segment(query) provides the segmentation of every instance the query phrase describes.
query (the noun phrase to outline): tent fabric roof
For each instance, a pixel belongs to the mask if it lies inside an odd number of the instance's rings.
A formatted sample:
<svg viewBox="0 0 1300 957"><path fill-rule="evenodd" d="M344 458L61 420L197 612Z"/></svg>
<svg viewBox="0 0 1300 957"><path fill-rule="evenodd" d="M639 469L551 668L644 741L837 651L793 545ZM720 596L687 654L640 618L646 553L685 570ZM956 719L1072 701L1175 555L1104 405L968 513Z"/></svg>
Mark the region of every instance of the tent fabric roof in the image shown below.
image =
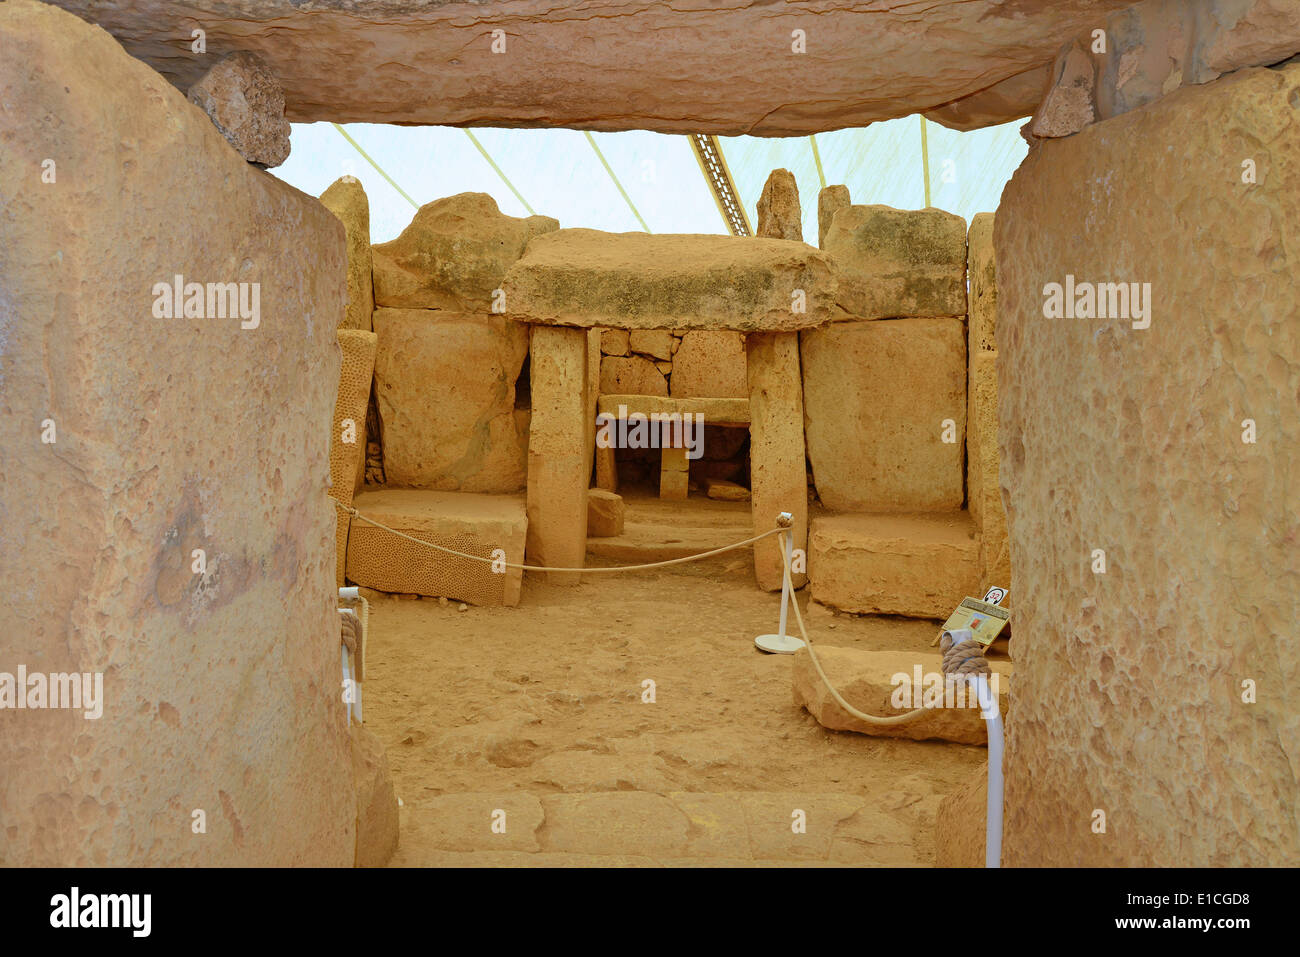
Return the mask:
<svg viewBox="0 0 1300 957"><path fill-rule="evenodd" d="M358 124L294 124L290 159L271 172L302 191L318 196L337 178L348 173L360 179L370 200L372 242L394 239L410 221L417 205L467 190L492 194L503 212L521 217L536 212L557 218L563 226L623 232L647 229L656 233L724 233L728 232L687 136L638 131L588 134L578 130L423 127ZM852 129L791 138L719 137L723 153L752 225L757 223L756 204L770 171L783 166L795 175L802 205L804 241L817 245L817 195L823 184L847 184L854 204L878 203L905 209L923 208L925 191L921 117L915 115ZM931 204L970 219L975 213L996 210L1002 189L1028 151L1017 122L970 132L952 131L931 122L925 124Z"/></svg>

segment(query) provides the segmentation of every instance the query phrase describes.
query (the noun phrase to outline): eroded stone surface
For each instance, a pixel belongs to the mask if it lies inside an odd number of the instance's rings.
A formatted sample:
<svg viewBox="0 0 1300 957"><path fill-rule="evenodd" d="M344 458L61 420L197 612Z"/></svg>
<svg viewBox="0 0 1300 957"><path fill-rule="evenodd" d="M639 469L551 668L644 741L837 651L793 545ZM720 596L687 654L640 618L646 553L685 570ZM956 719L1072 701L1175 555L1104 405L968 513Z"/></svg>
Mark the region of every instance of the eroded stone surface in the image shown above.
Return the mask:
<svg viewBox="0 0 1300 957"><path fill-rule="evenodd" d="M1129 5L1127 0L1026 0L1011 5L994 0L911 7L849 7L833 0L813 0L793 6L749 0L687 7L616 0L597 0L572 9L541 0L516 0L506 8L477 6L470 17L462 4L416 0L297 2L293 0L226 0L219 13L209 4L155 0L108 5L92 0L60 0L60 4L112 31L131 51L186 89L205 69L205 57L176 54L196 21L206 29L209 52L245 48L262 54L284 87L290 120L498 126L546 126L598 130L646 129L663 132L789 136L858 126L951 102L1050 61L1063 42L1089 28L1107 11ZM492 29L505 32L506 50L494 55ZM803 53L791 48L795 29L807 35ZM989 115L995 124L1024 114Z"/></svg>
<svg viewBox="0 0 1300 957"><path fill-rule="evenodd" d="M1035 137L1057 137L1072 134L1093 121L1107 119L1147 105L1185 85L1202 84L1244 67L1276 65L1300 52L1300 4L1295 0L1148 0L1108 14L1104 24L1105 50L1100 49L1094 26L1061 49L1052 68L1053 81L1029 128Z"/></svg>
<svg viewBox="0 0 1300 957"><path fill-rule="evenodd" d="M1001 498L998 451L996 322L997 304L996 270L993 243L994 215L982 212L973 218L968 240L970 288L970 313L967 330L968 364L967 387L967 504L972 518L980 530L981 589L993 586L1010 587L1011 576L1005 513Z"/></svg>
<svg viewBox="0 0 1300 957"><path fill-rule="evenodd" d="M531 377L533 409L527 456L528 564L561 568L581 568L585 562L588 482L592 470L586 455L586 433L588 334L584 329L535 327L531 331ZM581 577L575 572L549 572L546 579L554 584L577 585Z"/></svg>
<svg viewBox="0 0 1300 957"><path fill-rule="evenodd" d="M183 95L100 31L51 6L13 0L0 4L0 99L6 114L0 144L0 401L0 513L0 574L12 583L0 670L103 674L102 716L94 720L74 710L7 710L0 719L0 863L12 866L350 866L353 861L356 812L345 710L339 699L340 647L334 571L335 509L327 494L329 428L339 381L338 327L346 296L344 228L322 205L247 164ZM260 310L255 328L232 319L155 315L155 285L179 273L189 282L259 282ZM58 184L42 185L34 146L57 161ZM191 811L206 810L206 836L191 833ZM206 572L194 573L195 549L204 549ZM53 444L40 441L46 419L54 423ZM228 184L215 200L208 183Z"/></svg>
<svg viewBox="0 0 1300 957"><path fill-rule="evenodd" d="M1300 440L1300 327L1296 325L1300 170L1300 65L1278 70L1243 70L1034 148L1007 188L996 221L1001 476L1011 537L1017 689L1008 729L1005 859L1006 865L1179 866L1295 865L1300 862L1298 803L1300 648L1292 638L1300 588L1294 484ZM1069 273L1081 280L1150 282L1154 301L1148 329L1134 329L1130 320L1044 320L1042 286ZM1258 183L1242 183L1242 158L1258 157ZM1106 242L1080 242L1082 223L1096 223ZM1092 833L1096 808L1106 810L1108 838ZM1255 704L1243 703L1243 680L1261 689ZM1106 574L1094 574L1094 548L1105 550ZM1257 443L1242 442L1247 417L1255 423ZM1171 177L1167 157L1181 158Z"/></svg>
<svg viewBox="0 0 1300 957"><path fill-rule="evenodd" d="M246 51L239 51L222 58L188 90L188 99L205 112L228 142L249 162L264 168L280 166L290 154L290 124L284 114L284 97L275 77L262 58Z"/></svg>
<svg viewBox="0 0 1300 957"><path fill-rule="evenodd" d="M375 735L358 722L351 726L353 779L357 795L355 866L362 867L382 866L388 862L396 849L399 839L399 821L398 806L384 748Z"/></svg>
<svg viewBox="0 0 1300 957"><path fill-rule="evenodd" d="M747 371L750 394L750 437L751 511L755 533L774 528L781 512L792 514L793 549L805 549L807 542L807 487L798 335L794 333L754 333L746 337ZM755 571L759 586L770 591L782 588L785 565L778 536L774 535L753 544ZM805 573L794 570L791 577L794 587L801 587L807 580Z"/></svg>
<svg viewBox="0 0 1300 957"><path fill-rule="evenodd" d="M951 129L967 131L1003 123L1032 114L1040 103L1052 77L1050 62L1041 66L1010 77L985 89L926 112L924 117Z"/></svg>
<svg viewBox="0 0 1300 957"><path fill-rule="evenodd" d="M935 865L939 867L957 867L972 868L986 866L986 839L988 779L986 766L973 774L941 803L935 822Z"/></svg>
<svg viewBox="0 0 1300 957"><path fill-rule="evenodd" d="M1084 43L1080 41L1067 46L1054 65L1051 85L1029 124L1030 133L1036 137L1062 137L1076 132L1093 122L1096 117L1095 106L1095 67L1093 59Z"/></svg>
<svg viewBox="0 0 1300 957"><path fill-rule="evenodd" d="M966 226L961 217L938 209L901 210L882 205L854 206L836 211L823 243L838 281L837 302L850 316L865 319L934 316L963 316L966 311L965 280L965 252Z"/></svg>
<svg viewBox="0 0 1300 957"><path fill-rule="evenodd" d="M802 218L797 183L793 174L787 169L775 169L768 177L757 204L757 222L755 236L789 240L802 242Z"/></svg>
<svg viewBox="0 0 1300 957"><path fill-rule="evenodd" d="M826 507L839 511L922 511L959 509L963 500L963 443L966 415L966 361L963 322L948 318L918 318L883 321L841 322L801 333L807 446L818 495Z"/></svg>
<svg viewBox="0 0 1300 957"><path fill-rule="evenodd" d="M630 348L630 335L628 331L623 329L603 329L600 334L601 354L613 356L626 356Z"/></svg>
<svg viewBox="0 0 1300 957"><path fill-rule="evenodd" d="M499 297L493 297L509 267L517 261L532 237L558 229L558 221L546 216L512 217L501 213L494 199L486 193L467 192L433 201L421 207L409 225L396 239L373 247L374 293L376 305L385 307L437 309L466 312L499 312Z"/></svg>
<svg viewBox="0 0 1300 957"><path fill-rule="evenodd" d="M507 313L517 320L541 324L640 329L697 329L774 330L799 329L829 320L835 299L830 264L824 254L803 244L773 239L696 235L629 233L614 234L587 229L565 229L536 238L505 278Z"/></svg>
<svg viewBox="0 0 1300 957"><path fill-rule="evenodd" d="M818 196L818 244L819 248L825 249L825 241L834 215L838 210L851 205L850 191L846 185L830 185L821 190Z"/></svg>
<svg viewBox="0 0 1300 957"><path fill-rule="evenodd" d="M378 343L375 371L377 405L383 424L385 469L388 482L394 486L437 490L500 493L518 491L525 486L527 436L520 433L515 413L515 385L528 348L527 329L498 316L458 314L435 310L379 308L373 316Z"/></svg>
<svg viewBox="0 0 1300 957"><path fill-rule="evenodd" d="M668 396L668 384L664 375L653 362L641 356L624 357L608 356L602 358L600 365L600 393L605 394L620 394L658 396Z"/></svg>
<svg viewBox="0 0 1300 957"><path fill-rule="evenodd" d="M856 514L820 516L813 520L809 535L808 566L812 597L818 602L845 611L863 614L884 614L945 619L965 596L975 595L979 582L979 553L977 530L965 512L931 515L886 515Z"/></svg>
<svg viewBox="0 0 1300 957"><path fill-rule="evenodd" d="M334 182L320 197L321 202L343 222L347 240L348 270L348 302L341 328L371 331L374 306L369 210L368 199L359 180L350 176L344 176Z"/></svg>
<svg viewBox="0 0 1300 957"><path fill-rule="evenodd" d="M333 418L330 449L330 496L345 506L351 505L355 491L355 476L362 463L366 445L366 410L370 395L377 344L377 338L374 333L357 329L341 329L336 333L342 358L337 398ZM336 577L338 586L343 586L349 521L348 513L336 509L338 519Z"/></svg>
<svg viewBox="0 0 1300 957"><path fill-rule="evenodd" d="M694 331L682 336L681 346L675 355L670 392L674 397L747 398L748 392L744 335L729 331Z"/></svg>
<svg viewBox="0 0 1300 957"><path fill-rule="evenodd" d="M587 536L592 537L612 537L623 534L625 518L625 510L622 497L614 492L598 488L588 489Z"/></svg>
<svg viewBox="0 0 1300 957"><path fill-rule="evenodd" d="M500 495L387 488L365 492L355 497L353 506L361 515L353 517L348 544L347 579L356 584L390 593L450 598L479 605L518 605L522 573L517 567L495 572L486 559L499 559L498 548L508 564L522 564L527 526L524 495ZM368 518L406 535L475 557L465 558L412 542L370 522Z"/></svg>
<svg viewBox="0 0 1300 957"><path fill-rule="evenodd" d="M673 335L667 330L646 330L638 329L633 331L628 335L629 347L633 352L652 357L659 360L669 360L673 354Z"/></svg>

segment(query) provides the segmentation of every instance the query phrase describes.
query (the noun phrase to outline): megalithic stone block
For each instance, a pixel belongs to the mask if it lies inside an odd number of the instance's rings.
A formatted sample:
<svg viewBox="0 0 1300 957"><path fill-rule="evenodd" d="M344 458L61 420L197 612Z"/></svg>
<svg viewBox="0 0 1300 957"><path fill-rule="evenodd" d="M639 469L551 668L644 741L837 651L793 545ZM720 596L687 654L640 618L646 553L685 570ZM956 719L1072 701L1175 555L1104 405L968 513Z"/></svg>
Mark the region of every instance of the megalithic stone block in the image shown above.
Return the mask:
<svg viewBox="0 0 1300 957"><path fill-rule="evenodd" d="M532 410L528 456L527 501L528 524L527 553L529 564L580 568L585 561L589 467L586 451L587 330L578 328L534 326L531 335L531 367ZM574 573L550 573L547 580L556 584L578 584L581 575Z"/></svg>
<svg viewBox="0 0 1300 957"><path fill-rule="evenodd" d="M750 394L750 433L751 505L755 534L774 527L779 512L790 512L793 516L794 549L807 549L807 489L798 334L793 332L751 333L746 340L747 365ZM771 536L754 544L755 571L759 586L770 591L782 588L783 564L779 542L781 536ZM795 588L808 580L803 572L792 575Z"/></svg>

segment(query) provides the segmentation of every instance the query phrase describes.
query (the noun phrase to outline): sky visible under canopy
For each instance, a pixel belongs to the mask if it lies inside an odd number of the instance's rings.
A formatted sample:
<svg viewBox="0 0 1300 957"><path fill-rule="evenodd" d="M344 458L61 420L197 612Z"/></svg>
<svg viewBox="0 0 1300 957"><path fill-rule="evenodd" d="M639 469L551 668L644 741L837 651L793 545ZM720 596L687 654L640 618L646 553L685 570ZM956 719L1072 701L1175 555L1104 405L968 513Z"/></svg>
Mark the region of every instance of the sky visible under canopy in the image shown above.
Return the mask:
<svg viewBox="0 0 1300 957"><path fill-rule="evenodd" d="M315 197L345 173L360 178L370 202L372 243L393 240L409 223L418 205L467 190L493 195L502 211L519 217L534 212L555 217L563 227L584 227L616 232L647 230L657 233L727 233L726 227L686 136L639 131L589 134L569 129L474 129L318 123L293 125L291 156L273 174ZM817 195L823 183L848 185L853 203L916 209L925 206L921 119L912 115L855 129L791 138L719 137L723 152L753 227L760 193L771 170L782 167L793 171L799 188L805 241L817 245ZM964 133L925 123L932 205L970 219L975 213L996 210L1003 187L1028 151L1015 123Z"/></svg>

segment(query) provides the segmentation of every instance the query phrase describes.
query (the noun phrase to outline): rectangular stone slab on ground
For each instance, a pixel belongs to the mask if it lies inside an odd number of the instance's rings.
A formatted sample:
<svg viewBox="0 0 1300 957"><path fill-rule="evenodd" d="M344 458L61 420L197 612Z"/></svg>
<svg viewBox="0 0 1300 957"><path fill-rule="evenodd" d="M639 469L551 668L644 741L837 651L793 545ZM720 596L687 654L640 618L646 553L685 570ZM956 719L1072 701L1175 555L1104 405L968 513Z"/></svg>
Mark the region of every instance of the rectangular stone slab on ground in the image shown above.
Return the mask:
<svg viewBox="0 0 1300 957"><path fill-rule="evenodd" d="M498 574L488 563L462 558L402 539L357 517L352 518L348 544L347 579L353 583L387 592L452 598L478 605L518 605L522 576L521 569L509 568ZM489 558L496 549L504 551L506 563L522 564L527 524L524 495L495 495L403 489L368 491L354 498L353 506L361 513L401 532L467 554Z"/></svg>
<svg viewBox="0 0 1300 957"><path fill-rule="evenodd" d="M942 673L942 654L924 652L870 651L819 644L814 648L828 678L845 700L858 710L880 717L892 717L912 710L920 703L928 677L918 689L913 681L918 665L924 677ZM924 740L938 738L960 743L987 745L987 727L977 703L964 707L937 707L908 722L894 725L873 725L849 714L835 701L816 671L806 648L793 655L793 693L795 703L804 707L822 725L833 730L844 730L879 736ZM1005 718L1008 705L1011 668L1010 662L989 660L990 669L998 676L989 686L997 692L1001 712ZM918 699L917 704L895 709L891 703L897 689ZM976 701L975 689L962 689L968 703ZM897 682L890 680L901 674L908 680Z"/></svg>

